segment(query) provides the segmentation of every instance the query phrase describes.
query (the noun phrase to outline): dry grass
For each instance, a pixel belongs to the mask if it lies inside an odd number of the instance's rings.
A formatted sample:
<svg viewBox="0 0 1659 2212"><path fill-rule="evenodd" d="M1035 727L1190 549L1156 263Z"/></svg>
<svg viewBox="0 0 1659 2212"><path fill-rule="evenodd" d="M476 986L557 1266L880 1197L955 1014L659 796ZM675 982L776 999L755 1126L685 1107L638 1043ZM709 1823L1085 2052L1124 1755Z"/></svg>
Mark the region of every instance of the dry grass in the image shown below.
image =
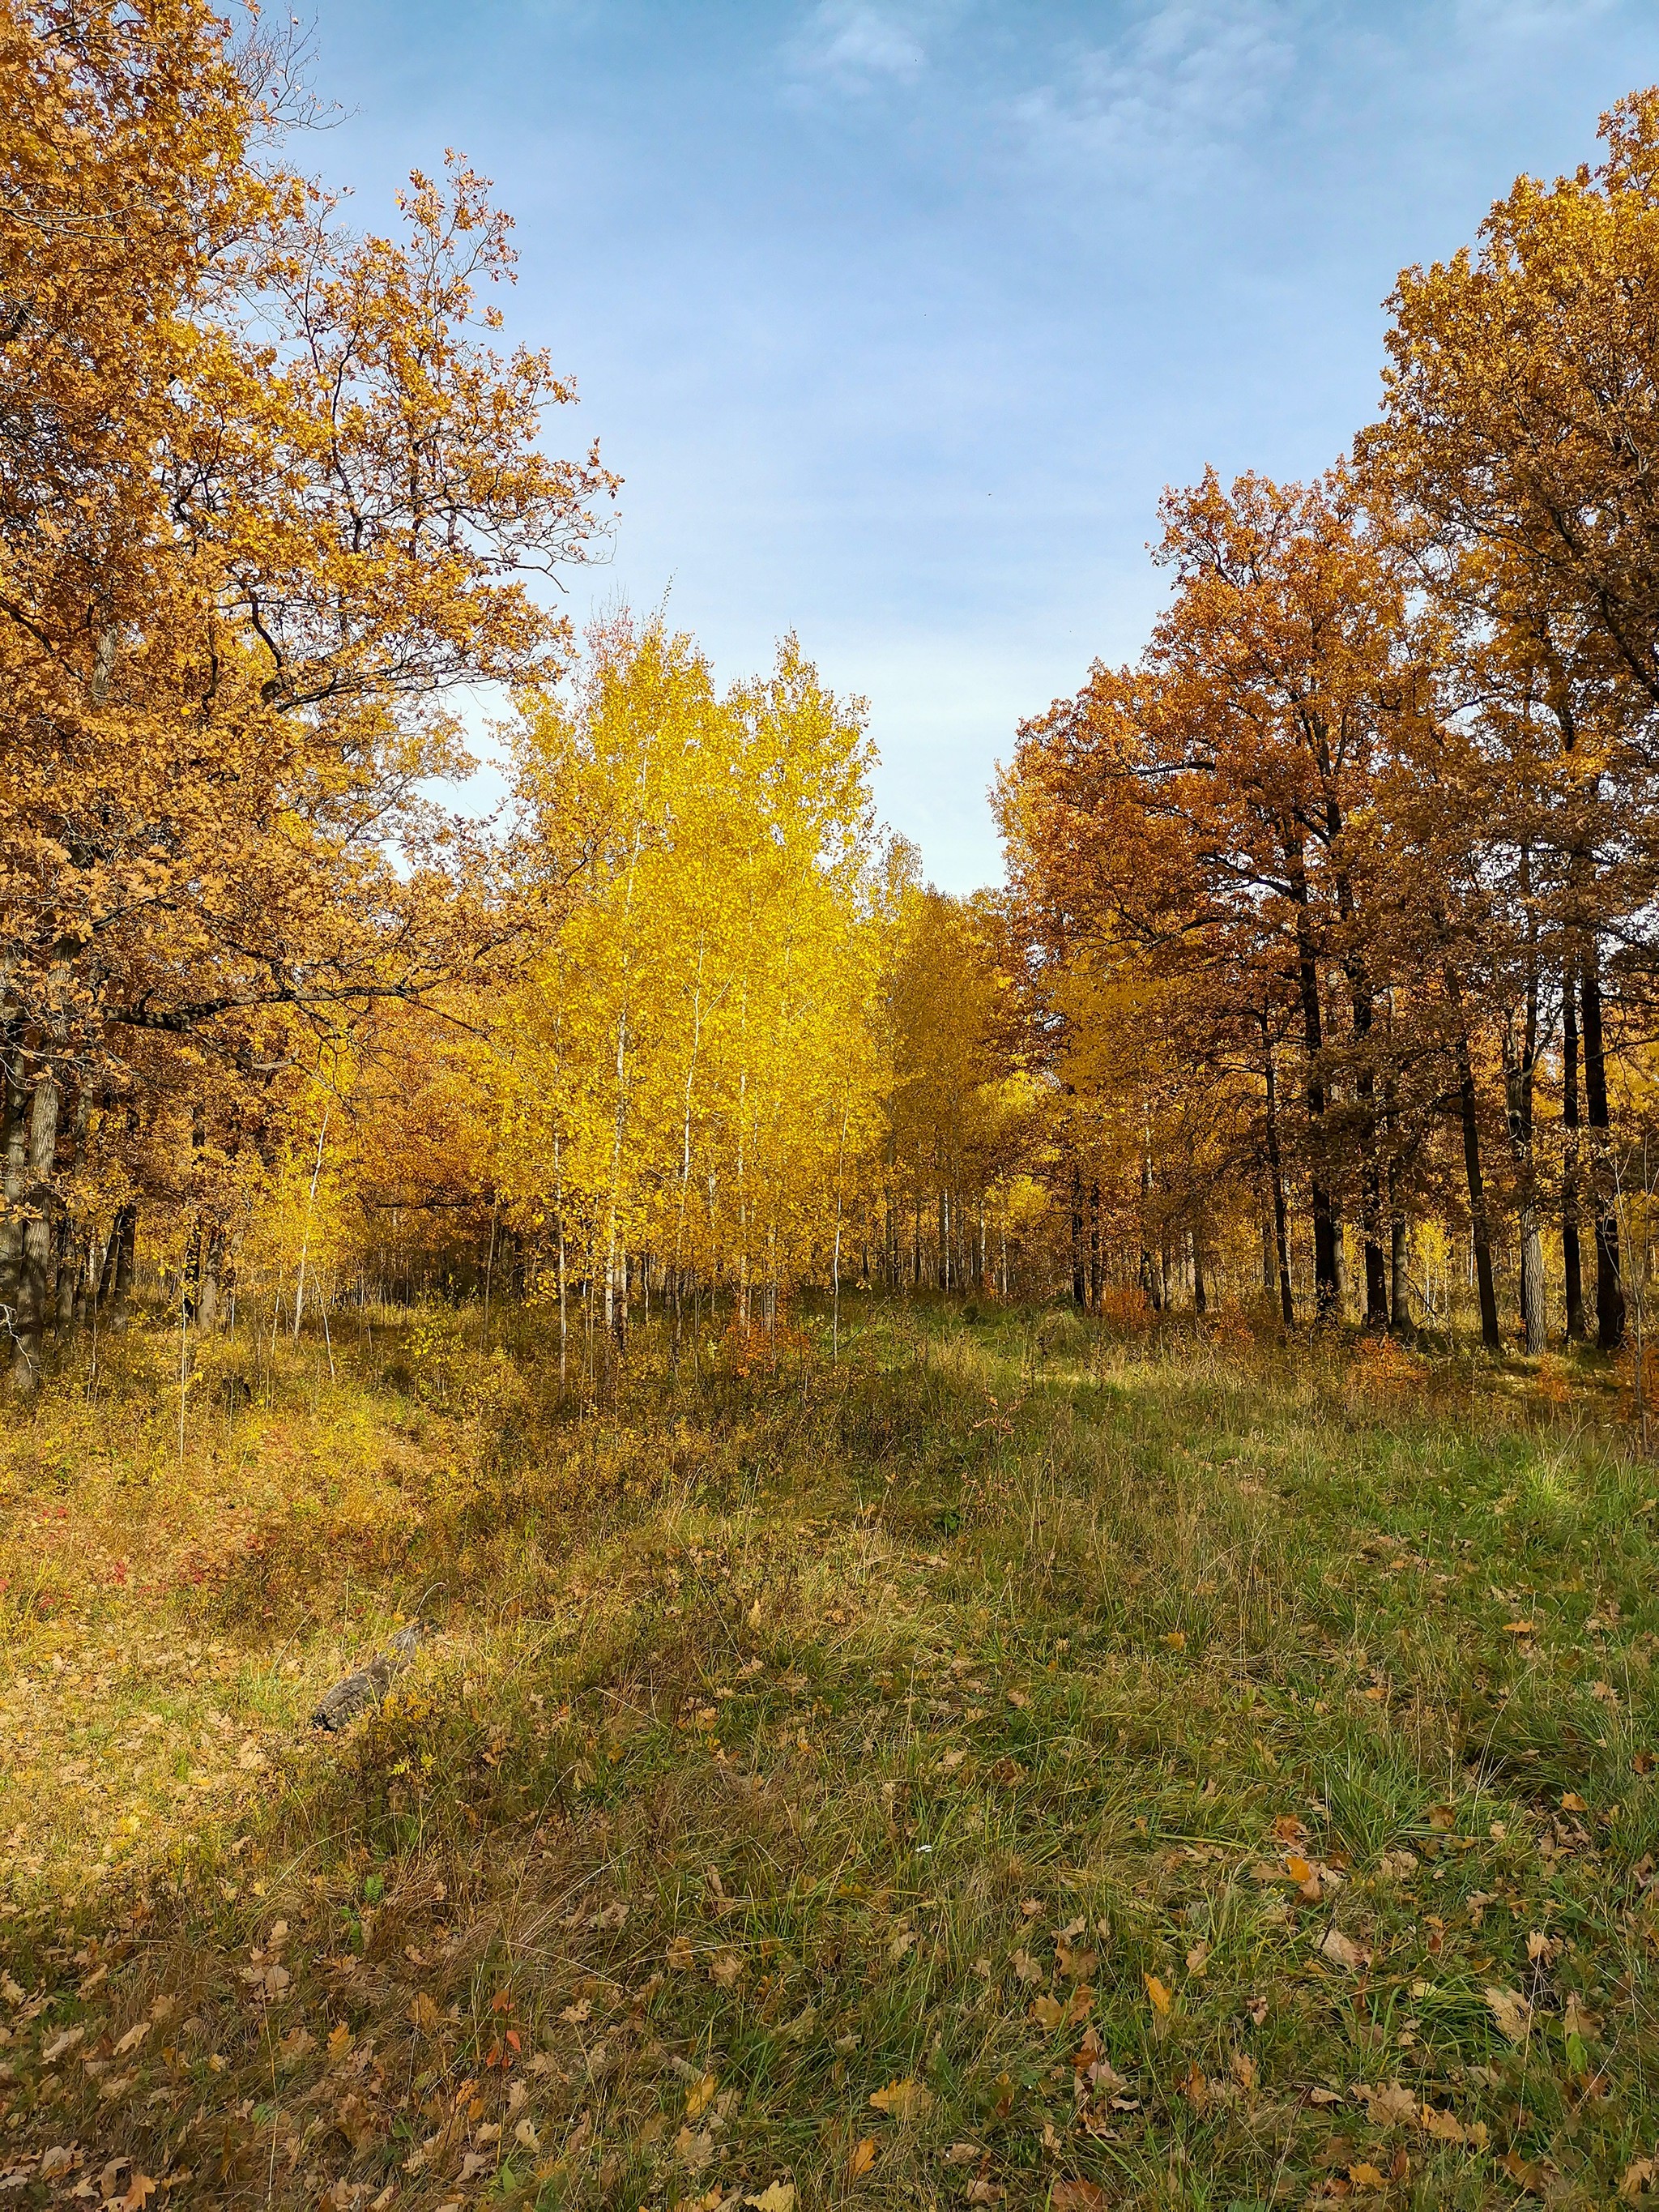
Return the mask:
<svg viewBox="0 0 1659 2212"><path fill-rule="evenodd" d="M475 1316L374 1316L327 1346L214 1346L179 1415L178 1340L140 1330L11 1430L1 1464L6 1655L3 2177L20 2203L665 2206L986 2203L1237 2208L1327 2200L1486 2207L1528 2190L1565 2204L1605 2204L1655 2156L1652 1870L1659 1843L1652 1471L1626 1455L1612 1380L1591 1365L1495 1370L1343 1345L1287 1355L1248 1338L1105 1337L1071 1316L875 1312L832 1370L809 1324L773 1372L754 1346L703 1343L676 1376L641 1343L625 1386L596 1407L560 1395L524 1316L486 1353ZM307 1729L315 1697L426 1597L440 1630L382 1711L338 1741Z"/></svg>

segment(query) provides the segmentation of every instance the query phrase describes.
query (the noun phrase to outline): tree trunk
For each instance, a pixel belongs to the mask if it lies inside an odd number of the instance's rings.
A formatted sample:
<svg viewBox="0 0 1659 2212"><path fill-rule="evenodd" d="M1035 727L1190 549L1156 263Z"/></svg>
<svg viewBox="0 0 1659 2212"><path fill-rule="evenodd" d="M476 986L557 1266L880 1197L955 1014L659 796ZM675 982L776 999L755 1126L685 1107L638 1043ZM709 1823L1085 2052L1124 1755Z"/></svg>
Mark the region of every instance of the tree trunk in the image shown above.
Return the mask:
<svg viewBox="0 0 1659 2212"><path fill-rule="evenodd" d="M1070 1219L1072 1287L1074 1304L1079 1311L1087 1311L1087 1285L1084 1236L1083 1183L1080 1165L1074 1160L1072 1166Z"/></svg>
<svg viewBox="0 0 1659 2212"><path fill-rule="evenodd" d="M14 1331L14 1381L24 1392L33 1392L40 1382L49 1291L49 1271L54 1233L54 1200L52 1179L56 1158L60 1094L56 1076L45 1067L36 1078L30 1112L27 1164L27 1194Z"/></svg>
<svg viewBox="0 0 1659 2212"><path fill-rule="evenodd" d="M1597 1185L1595 1195L1595 1218L1597 1343L1601 1351L1614 1351L1623 1343L1627 1307L1620 1278L1620 1237L1614 1195L1607 1189L1610 1116L1607 1085L1598 950L1593 935L1581 951L1583 1036L1587 1118L1596 1154Z"/></svg>
<svg viewBox="0 0 1659 2212"><path fill-rule="evenodd" d="M23 1071L21 1047L14 1025L6 1044L3 1064L3 1106L0 1108L0 1195L4 1200L0 1212L0 1307L9 1317L15 1312L22 1249L25 1200L27 1182L30 1101Z"/></svg>
<svg viewBox="0 0 1659 2212"><path fill-rule="evenodd" d="M1562 1120L1565 1133L1562 1174L1562 1216L1566 1338L1569 1342L1582 1341L1587 1334L1583 1285L1579 1222L1579 1041L1577 963L1571 951L1565 957L1563 982L1563 1085Z"/></svg>
<svg viewBox="0 0 1659 2212"><path fill-rule="evenodd" d="M1322 1031L1318 967L1307 913L1305 886L1298 858L1291 872L1292 890L1297 901L1298 978L1307 1067L1305 1101L1314 1155L1310 1181L1310 1195L1314 1231L1316 1320L1322 1323L1340 1317L1340 1296L1335 1211L1317 1153L1327 1101L1322 1074Z"/></svg>
<svg viewBox="0 0 1659 2212"><path fill-rule="evenodd" d="M1288 1225L1279 1127L1276 1070L1272 1042L1264 1022L1264 1047L1267 1101L1266 1119L1266 1140L1270 1177L1274 1243L1282 1320L1285 1328L1294 1328L1293 1296L1290 1265Z"/></svg>
<svg viewBox="0 0 1659 2212"><path fill-rule="evenodd" d="M1497 1307L1491 1247L1480 1152L1476 1094L1468 1037L1460 1029L1455 1048L1459 1103L1483 1344L1492 1352L1501 1350L1501 1336Z"/></svg>
<svg viewBox="0 0 1659 2212"><path fill-rule="evenodd" d="M109 1280L108 1299L111 1330L116 1334L124 1333L129 1324L131 1287L135 1271L137 1205L130 1201L118 1211L105 1266Z"/></svg>
<svg viewBox="0 0 1659 2212"><path fill-rule="evenodd" d="M1389 1327L1386 1267L1382 1240L1382 1184L1378 1158L1375 1075L1369 1053L1374 1026L1374 1004L1368 975L1363 963L1355 961L1347 969L1358 1063L1354 1091L1360 1111L1362 1166L1360 1219L1364 1273L1364 1327L1382 1334Z"/></svg>
<svg viewBox="0 0 1659 2212"><path fill-rule="evenodd" d="M1409 1245L1407 1224L1403 1216L1395 1212L1391 1224L1391 1293L1390 1327L1396 1334L1407 1334L1412 1328L1409 1286Z"/></svg>

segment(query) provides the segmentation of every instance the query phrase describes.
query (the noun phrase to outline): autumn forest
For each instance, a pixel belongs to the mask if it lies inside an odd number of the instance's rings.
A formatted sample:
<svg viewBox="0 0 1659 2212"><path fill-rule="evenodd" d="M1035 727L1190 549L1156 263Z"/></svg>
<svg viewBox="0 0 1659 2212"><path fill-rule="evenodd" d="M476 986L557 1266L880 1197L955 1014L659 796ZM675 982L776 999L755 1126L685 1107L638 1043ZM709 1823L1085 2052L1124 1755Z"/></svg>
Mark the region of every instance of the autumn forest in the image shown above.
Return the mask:
<svg viewBox="0 0 1659 2212"><path fill-rule="evenodd" d="M994 792L1004 879L959 897L878 813L867 703L827 684L785 609L768 665L721 671L665 603L572 620L566 595L627 528L626 496L565 362L514 342L512 222L462 156L410 175L383 231L310 172L321 108L300 32L182 0L0 0L0 1304L11 1426L0 1469L0 1628L9 1747L0 1775L0 2186L24 2203L760 2207L960 2203L1101 2208L1633 2201L1659 2179L1649 2079L1656 1931L1650 1337L1659 1124L1659 88L1620 100L1576 173L1514 182L1461 252L1397 277L1374 417L1313 481L1207 472L1146 518L1163 598L1143 647L1011 727ZM478 757L505 779L493 812L462 804Z"/></svg>

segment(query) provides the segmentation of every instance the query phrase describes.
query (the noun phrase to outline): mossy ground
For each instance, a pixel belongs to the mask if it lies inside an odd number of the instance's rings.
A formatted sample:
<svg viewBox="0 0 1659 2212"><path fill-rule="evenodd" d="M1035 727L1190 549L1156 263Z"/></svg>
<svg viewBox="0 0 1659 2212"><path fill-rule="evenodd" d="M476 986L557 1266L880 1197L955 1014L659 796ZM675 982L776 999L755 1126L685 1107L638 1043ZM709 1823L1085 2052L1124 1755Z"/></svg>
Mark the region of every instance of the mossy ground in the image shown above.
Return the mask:
<svg viewBox="0 0 1659 2212"><path fill-rule="evenodd" d="M1380 2206L1607 2205L1658 2156L1659 1850L1659 1473L1633 1451L1614 1377L1589 1361L1491 1365L1353 1343L1259 1345L1244 1331L1115 1335L1070 1316L864 1304L842 1322L841 1359L810 1316L775 1344L701 1334L673 1376L660 1338L635 1337L624 1379L590 1402L558 1387L537 1316L442 1313L362 1316L313 1344L215 1343L181 1389L177 1336L143 1328L61 1380L0 1445L5 1772L0 1782L0 2185L15 2203L397 2207L960 2204L1239 2208L1346 2199ZM337 1740L307 1727L317 1695L424 1601L435 1633L381 1711Z"/></svg>

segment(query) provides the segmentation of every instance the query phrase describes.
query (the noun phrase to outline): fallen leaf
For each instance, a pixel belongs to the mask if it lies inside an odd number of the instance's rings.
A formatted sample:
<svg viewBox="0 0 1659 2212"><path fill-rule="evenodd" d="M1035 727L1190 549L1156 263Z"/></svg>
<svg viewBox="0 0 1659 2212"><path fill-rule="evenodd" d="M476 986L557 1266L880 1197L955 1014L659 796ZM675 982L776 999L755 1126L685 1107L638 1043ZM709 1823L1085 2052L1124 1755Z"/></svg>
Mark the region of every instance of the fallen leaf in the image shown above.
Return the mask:
<svg viewBox="0 0 1659 2212"><path fill-rule="evenodd" d="M716 2077L711 2073L705 2073L688 2088L684 2117L689 2121L696 2120L714 2099L718 2086Z"/></svg>
<svg viewBox="0 0 1659 2212"><path fill-rule="evenodd" d="M1244 2009L1252 2024L1258 2027L1264 2024L1269 2012L1269 2000L1264 1996L1255 1996L1247 2000Z"/></svg>
<svg viewBox="0 0 1659 2212"><path fill-rule="evenodd" d="M703 2172L712 2161L714 2148L713 2133L695 2131L690 2125L682 2125L674 2138L673 2151L675 2158L689 2172L695 2173Z"/></svg>
<svg viewBox="0 0 1659 2212"><path fill-rule="evenodd" d="M83 2027L76 2027L62 2032L43 2048L40 2053L40 2063L48 2065L54 2063L83 2039L85 2031Z"/></svg>
<svg viewBox="0 0 1659 2212"><path fill-rule="evenodd" d="M441 2020L441 2011L435 2000L428 1992L421 1991L413 1998L409 2008L408 2015L411 2024L421 2033L429 2036L437 2033Z"/></svg>
<svg viewBox="0 0 1659 2212"><path fill-rule="evenodd" d="M1147 1995L1156 2014L1164 2018L1170 2014L1172 2002L1171 1991L1156 1975L1147 1972L1142 1975Z"/></svg>
<svg viewBox="0 0 1659 2212"><path fill-rule="evenodd" d="M933 2093L912 2077L895 2081L871 2095L870 2104L893 2118L902 2121L918 2119L927 2114L934 2101Z"/></svg>
<svg viewBox="0 0 1659 2212"><path fill-rule="evenodd" d="M51 2146L42 2154L39 2172L39 2179L44 2181L56 2179L70 2172L76 2163L76 2154L67 2146Z"/></svg>
<svg viewBox="0 0 1659 2212"><path fill-rule="evenodd" d="M142 2212L149 2199L156 2193L157 2185L153 2177L136 2171L128 2189L120 2201L125 2212Z"/></svg>
<svg viewBox="0 0 1659 2212"><path fill-rule="evenodd" d="M1049 2201L1052 2212L1098 2212L1108 2202L1105 2191L1099 2185L1083 2179L1057 2180L1053 2185Z"/></svg>
<svg viewBox="0 0 1659 2212"><path fill-rule="evenodd" d="M1376 2166L1366 2161L1349 2166L1347 2172L1348 2180L1357 2188L1380 2189L1386 2185L1385 2177Z"/></svg>
<svg viewBox="0 0 1659 2212"><path fill-rule="evenodd" d="M1030 2009L1030 2017L1048 2032L1052 2033L1062 2024L1066 2016L1066 2006L1059 1999L1045 1995L1039 1995L1033 2001Z"/></svg>
<svg viewBox="0 0 1659 2212"><path fill-rule="evenodd" d="M583 2024L591 2017L592 2002L587 1998L582 1998L562 2008L558 2017L564 2025L577 2026Z"/></svg>
<svg viewBox="0 0 1659 2212"><path fill-rule="evenodd" d="M1518 1992L1488 1986L1483 1994L1501 2033L1512 2043L1519 2044L1526 2040L1529 2027L1532 2008L1527 1999Z"/></svg>
<svg viewBox="0 0 1659 2212"><path fill-rule="evenodd" d="M1200 1977L1206 1972L1212 1953L1212 1947L1207 1941L1201 1940L1187 1953L1185 1961L1188 1972L1194 1977Z"/></svg>
<svg viewBox="0 0 1659 2212"><path fill-rule="evenodd" d="M1340 2103L1341 2100L1340 2094L1322 2086L1316 2086L1309 2091L1308 2101L1314 2106L1323 2107Z"/></svg>
<svg viewBox="0 0 1659 2212"><path fill-rule="evenodd" d="M1577 1793L1570 1791L1564 1794L1560 1802L1562 1809L1576 1813L1584 1813L1589 1809L1586 1801Z"/></svg>
<svg viewBox="0 0 1659 2212"><path fill-rule="evenodd" d="M139 2022L127 2031L113 2045L113 2055L118 2057L124 2056L137 2047L149 2032L150 2022L147 2020Z"/></svg>
<svg viewBox="0 0 1659 2212"><path fill-rule="evenodd" d="M1319 1947L1322 1955L1346 1971L1358 1972L1369 1963L1369 1954L1338 1928L1333 1926L1326 1933Z"/></svg>
<svg viewBox="0 0 1659 2212"><path fill-rule="evenodd" d="M1467 2141L1467 2131L1455 2115L1448 2111L1441 2111L1425 2104L1419 2116L1420 2124L1426 2134L1437 2140L1459 2144Z"/></svg>
<svg viewBox="0 0 1659 2212"><path fill-rule="evenodd" d="M690 1968L695 1962L695 1951L689 1939L683 1935L676 1935L668 1943L665 1954L667 1966L677 1971L683 1971Z"/></svg>
<svg viewBox="0 0 1659 2212"><path fill-rule="evenodd" d="M1415 2094L1395 2082L1373 2091L1367 2100L1369 2115L1374 2125L1384 2126L1412 2121L1417 2117L1418 2104Z"/></svg>
<svg viewBox="0 0 1659 2212"><path fill-rule="evenodd" d="M708 1970L710 1979L720 1987L728 1989L733 1986L744 1972L744 1960L736 1952L728 1949L717 1954L709 1963Z"/></svg>
<svg viewBox="0 0 1659 2212"><path fill-rule="evenodd" d="M793 2183L779 2180L772 2183L760 2194L745 2197L743 2202L757 2212L793 2212L795 2198L795 2190Z"/></svg>
<svg viewBox="0 0 1659 2212"><path fill-rule="evenodd" d="M540 2148L538 2132L530 2119L526 2117L518 2120L514 2130L514 2140L524 2148L533 2153Z"/></svg>
<svg viewBox="0 0 1659 2212"><path fill-rule="evenodd" d="M1621 2200L1632 2201L1644 2191L1655 2177L1656 2168L1654 2159L1642 2156L1634 2160L1626 2169L1619 2185L1618 2194Z"/></svg>
<svg viewBox="0 0 1659 2212"><path fill-rule="evenodd" d="M857 2180L868 2172L874 2164L877 2147L873 2138L866 2136L859 2140L854 2146L849 2154L848 2164L848 2179Z"/></svg>
<svg viewBox="0 0 1659 2212"><path fill-rule="evenodd" d="M1017 1978L1027 1984L1040 1982L1044 1978L1043 1969L1029 1951L1023 1948L1014 1951L1011 1962Z"/></svg>

